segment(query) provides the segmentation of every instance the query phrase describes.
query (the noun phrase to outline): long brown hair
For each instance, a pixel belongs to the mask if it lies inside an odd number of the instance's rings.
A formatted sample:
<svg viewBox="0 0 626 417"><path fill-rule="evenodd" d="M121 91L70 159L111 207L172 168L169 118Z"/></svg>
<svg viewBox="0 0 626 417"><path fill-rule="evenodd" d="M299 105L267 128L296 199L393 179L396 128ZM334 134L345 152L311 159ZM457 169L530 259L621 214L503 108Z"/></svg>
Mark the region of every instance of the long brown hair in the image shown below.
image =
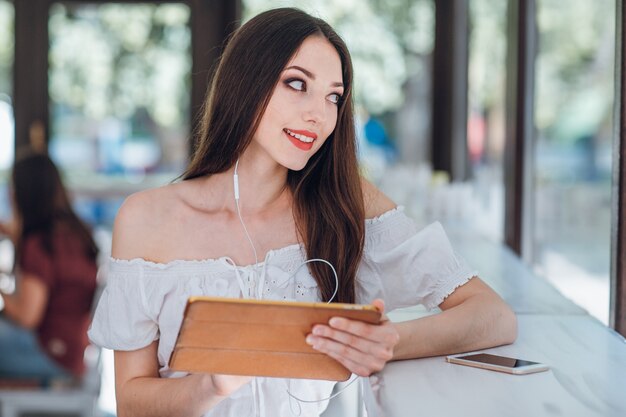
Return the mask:
<svg viewBox="0 0 626 417"><path fill-rule="evenodd" d="M305 39L310 36L324 36L334 47L341 58L344 94L339 105L336 127L324 144L301 171L288 171L287 184L294 198L293 212L298 231L303 238L308 258L324 258L336 268L339 278L339 286L335 302L354 302L356 273L362 255L364 240L364 207L356 151L352 98L352 62L345 43L326 22L293 8L281 8L267 11L256 16L236 31L229 40L212 80L194 155L182 179L188 179L223 172L231 168L250 143L281 74L287 64ZM322 300L329 300L335 288L335 279L329 268L321 263L309 263L309 267L319 286Z"/></svg>
<svg viewBox="0 0 626 417"><path fill-rule="evenodd" d="M15 263L17 266L22 250L22 245L26 238L33 234L41 234L44 250L53 256L52 234L62 225L79 238L83 245L87 256L95 262L98 250L89 230L78 217L73 210L65 188L58 170L50 158L44 154L34 153L27 153L19 158L14 164L11 175L11 182L13 201L20 223L19 237L17 235Z"/></svg>

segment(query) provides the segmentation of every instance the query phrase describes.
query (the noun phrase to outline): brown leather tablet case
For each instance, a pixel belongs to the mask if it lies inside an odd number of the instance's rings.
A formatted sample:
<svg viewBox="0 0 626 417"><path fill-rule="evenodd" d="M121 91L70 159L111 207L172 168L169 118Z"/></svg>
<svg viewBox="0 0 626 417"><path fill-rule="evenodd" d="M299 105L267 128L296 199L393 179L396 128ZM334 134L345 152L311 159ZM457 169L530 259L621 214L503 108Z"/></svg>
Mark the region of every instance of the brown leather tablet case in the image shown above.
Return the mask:
<svg viewBox="0 0 626 417"><path fill-rule="evenodd" d="M375 324L380 322L381 314L374 306L367 305L283 302L205 297L193 297L188 300L183 321L169 365L173 370L222 374L293 378L320 379L339 381L347 380L351 373L338 362L326 355L315 350L305 342L306 335L310 333L314 324L327 323L331 317L340 316Z"/></svg>

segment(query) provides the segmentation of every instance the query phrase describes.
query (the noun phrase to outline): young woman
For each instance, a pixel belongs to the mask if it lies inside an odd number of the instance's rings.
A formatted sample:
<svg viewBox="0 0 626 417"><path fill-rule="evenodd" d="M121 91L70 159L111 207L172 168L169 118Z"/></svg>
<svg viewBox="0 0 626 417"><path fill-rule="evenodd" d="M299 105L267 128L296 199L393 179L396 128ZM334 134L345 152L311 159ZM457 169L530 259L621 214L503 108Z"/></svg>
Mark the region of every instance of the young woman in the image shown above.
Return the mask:
<svg viewBox="0 0 626 417"><path fill-rule="evenodd" d="M419 304L443 309L441 314L397 325L387 321L377 326L341 319L315 327L306 340L316 349L338 360L354 373L365 376L382 369L387 361L473 350L512 342L516 336L515 314L453 252L441 227L437 223L420 232L395 204L358 175L352 108L352 65L345 44L324 21L289 8L266 11L245 24L231 37L213 79L195 154L181 182L132 195L121 208L115 223L108 283L89 334L96 343L115 350L116 387L119 416L196 416L291 415L288 391L298 398L323 400L331 393L332 382L177 373L167 367L189 295L205 295L305 301L328 301L335 290L334 273L322 262L299 268L306 259L320 258L332 263L339 277L338 294L332 301L370 303L389 309ZM301 403L301 416L317 416L325 409L327 402Z"/></svg>
<svg viewBox="0 0 626 417"><path fill-rule="evenodd" d="M97 248L89 231L73 212L59 173L51 160L46 155L33 153L18 159L14 164L9 187L14 219L11 226L0 225L0 231L10 236L14 242L15 254L16 292L2 295L4 306L0 320L0 379L37 379L45 383L48 379L78 377L84 372L83 353L88 343L87 332L96 284L96 264Z"/></svg>

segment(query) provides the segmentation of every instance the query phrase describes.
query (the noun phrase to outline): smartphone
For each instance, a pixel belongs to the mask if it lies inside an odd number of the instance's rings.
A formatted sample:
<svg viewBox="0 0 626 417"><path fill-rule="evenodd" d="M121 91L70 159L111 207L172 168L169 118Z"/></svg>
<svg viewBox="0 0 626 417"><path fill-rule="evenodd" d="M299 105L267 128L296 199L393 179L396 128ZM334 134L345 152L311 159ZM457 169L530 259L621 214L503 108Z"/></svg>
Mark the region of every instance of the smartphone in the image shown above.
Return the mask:
<svg viewBox="0 0 626 417"><path fill-rule="evenodd" d="M550 368L547 365L536 362L514 358L495 355L484 353L473 353L469 354L465 354L446 356L446 362L491 370L513 374L520 375L546 371Z"/></svg>

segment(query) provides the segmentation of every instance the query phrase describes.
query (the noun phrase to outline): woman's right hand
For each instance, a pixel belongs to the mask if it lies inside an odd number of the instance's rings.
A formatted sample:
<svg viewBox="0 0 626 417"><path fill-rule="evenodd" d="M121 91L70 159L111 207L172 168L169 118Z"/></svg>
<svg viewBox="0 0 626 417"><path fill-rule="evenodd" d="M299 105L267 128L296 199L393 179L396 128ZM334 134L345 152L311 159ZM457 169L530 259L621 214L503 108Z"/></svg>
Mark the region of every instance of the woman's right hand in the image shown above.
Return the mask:
<svg viewBox="0 0 626 417"><path fill-rule="evenodd" d="M145 347L130 351L115 350L115 375L117 406L117 416L122 417L133 417L198 416L203 415L253 378L246 376L214 375L204 373L193 373L181 378L160 378L159 369L160 365L157 358L158 340Z"/></svg>
<svg viewBox="0 0 626 417"><path fill-rule="evenodd" d="M209 387L210 393L218 397L227 397L252 380L253 377L247 376L226 375L214 374L209 374Z"/></svg>

